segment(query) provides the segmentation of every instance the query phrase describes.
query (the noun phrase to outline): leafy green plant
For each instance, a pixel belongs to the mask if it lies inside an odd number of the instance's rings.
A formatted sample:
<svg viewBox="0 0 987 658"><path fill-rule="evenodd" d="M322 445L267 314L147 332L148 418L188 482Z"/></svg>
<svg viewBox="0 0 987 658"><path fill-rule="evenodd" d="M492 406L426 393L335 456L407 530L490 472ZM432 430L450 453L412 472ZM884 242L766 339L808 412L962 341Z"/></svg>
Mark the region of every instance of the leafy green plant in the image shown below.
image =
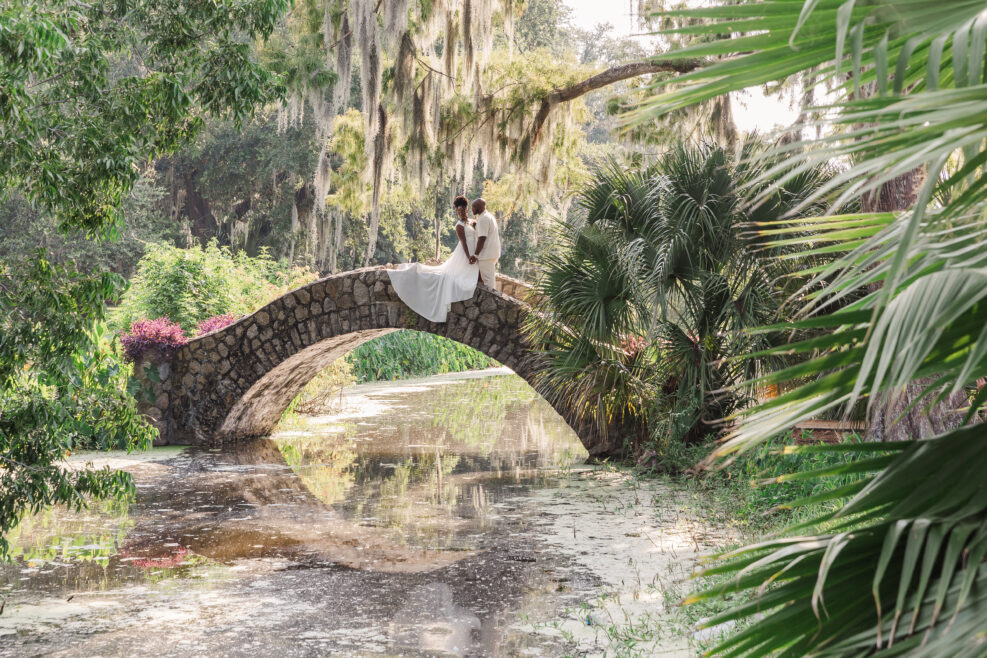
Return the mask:
<svg viewBox="0 0 987 658"><path fill-rule="evenodd" d="M745 403L755 392L749 380L762 370L768 358L734 359L772 346L773 334L747 331L777 318L791 269L744 228L753 217L781 217L798 206L828 175L816 169L782 189L754 214L746 207L744 194L755 171L742 161L737 165L719 147L678 145L651 165L633 168L612 161L600 169L580 197L586 219L561 226L556 241L560 249L546 256L538 290L544 303L528 328L536 344L544 345L539 387L549 395L567 398L604 426L616 421L637 429L639 437L650 430L658 442L697 442L716 428L711 424ZM747 144L744 154L752 153L758 146Z"/></svg>
<svg viewBox="0 0 987 658"><path fill-rule="evenodd" d="M229 116L238 121L250 115L257 104L277 94L277 80L250 58L249 40L267 37L289 3L285 0L264 0L248 3L196 3L193 9L183 0L123 0L112 3L82 3L59 0L13 0L0 5L0 165L0 197L15 192L56 220L61 231L79 231L95 239L113 238L119 230L121 206L148 161L193 141L206 115ZM119 384L119 371L101 331L105 301L122 293L122 280L103 272L84 277L72 268L53 267L42 252L29 259L5 259L0 265L0 532L5 533L23 514L53 503L81 507L88 497L124 496L133 490L128 474L84 468L71 471L59 463L66 451L83 440L105 445L144 445L153 432L137 415L134 401ZM6 539L0 539L0 552L6 553Z"/></svg>
<svg viewBox="0 0 987 658"><path fill-rule="evenodd" d="M173 243L184 242L183 225L169 216L166 210L168 191L156 176L154 167L147 167L123 202L121 207L122 221L115 227L116 239L112 241L90 239L82 230L60 228L58 218L34 206L14 189L0 199L0 260L16 259L43 247L51 263L60 264L74 263L78 270L84 272L105 269L129 278L133 275L138 261L143 255L148 243L162 242Z"/></svg>
<svg viewBox="0 0 987 658"><path fill-rule="evenodd" d="M303 268L294 268L275 260L265 251L253 259L242 252L235 252L212 241L206 246L183 249L167 245L149 245L147 252L138 264L137 273L113 315L113 323L119 327L125 327L137 320L145 318L167 318L180 325L187 335L195 335L199 323L211 318L232 313L242 315L250 313L271 299L315 278L315 274Z"/></svg>
<svg viewBox="0 0 987 658"><path fill-rule="evenodd" d="M674 12L698 20L687 30L720 38L669 56L733 55L675 80L675 88L656 95L640 113L671 111L737 89L813 69L839 83L839 99L825 112L818 140L779 146L763 177L783 180L838 157L850 165L817 193L835 199L860 198L880 209L884 198L911 179L903 212L879 212L766 222L757 229L772 245L787 243L778 233L802 230L800 253L832 253L833 264L807 272L821 289L795 304L801 319L784 328L825 330L817 336L778 348L772 353L804 356L804 361L762 377L763 384L795 382L792 389L748 414L714 455L732 459L798 421L831 410L845 410L863 397L872 412L907 394L907 407L948 419L935 436L900 442L842 446L832 449L864 458L800 476L822 479L860 473L860 480L802 500L806 504L849 498L849 502L796 528L811 534L772 539L734 551L708 572L731 575L728 584L697 595L699 599L736 591L748 597L709 623L753 617L754 623L716 648L725 654L982 656L987 605L987 499L984 488L984 426L955 427L975 419L987 396L977 381L986 375L983 220L987 205L984 51L987 47L987 22L980 2L814 0L807 2L742 2Z"/></svg>
<svg viewBox="0 0 987 658"><path fill-rule="evenodd" d="M73 451L85 448L128 448L148 446L155 432L137 412L126 387L127 373L117 359L105 328L103 299L118 292L124 281L112 274L85 276L64 267L55 266L36 256L14 270L0 263L0 534L0 555L7 552L6 532L26 513L36 512L49 505L60 504L79 509L90 496L101 498L127 495L133 491L131 476L120 471L69 468L62 460Z"/></svg>
<svg viewBox="0 0 987 658"><path fill-rule="evenodd" d="M496 361L466 345L428 333L404 330L385 335L363 344L345 357L352 366L358 383L403 379L487 368L497 366Z"/></svg>
<svg viewBox="0 0 987 658"><path fill-rule="evenodd" d="M864 474L850 469L832 477L820 479L813 476L818 470L838 470L862 459L872 457L878 454L864 451L854 452L853 447L862 442L857 435L843 442L841 447L830 447L818 445L792 446L793 438L789 433L771 439L756 449L742 455L725 470L726 474L736 485L734 489L737 494L736 509L742 517L753 519L758 516L773 515L775 519L790 520L793 511L810 513L817 516L828 510L832 511L846 501L842 499L826 500L814 505L804 506L798 502L815 497L823 498L824 494L850 486L863 478Z"/></svg>
<svg viewBox="0 0 987 658"><path fill-rule="evenodd" d="M242 36L267 37L289 3L285 0L268 0L245 6L215 4L189 15L187 6L178 0L125 0L110 6L50 0L13 0L0 7L0 58L7 73L0 82L0 94L5 100L0 115L5 138L0 144L0 184L16 188L29 200L61 219L62 228L80 228L96 236L117 225L121 203L140 175L140 166L156 155L168 153L191 141L204 122L199 111L241 119L250 115L256 105L278 90L275 77L252 61ZM115 69L110 62L121 59L131 64L128 68Z"/></svg>

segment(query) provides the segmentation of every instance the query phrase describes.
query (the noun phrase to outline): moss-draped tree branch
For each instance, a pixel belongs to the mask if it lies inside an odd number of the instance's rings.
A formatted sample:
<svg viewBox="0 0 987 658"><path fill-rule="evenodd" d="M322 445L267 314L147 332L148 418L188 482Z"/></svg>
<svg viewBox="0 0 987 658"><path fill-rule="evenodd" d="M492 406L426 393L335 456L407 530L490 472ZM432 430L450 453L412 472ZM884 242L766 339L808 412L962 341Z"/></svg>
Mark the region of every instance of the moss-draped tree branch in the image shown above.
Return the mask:
<svg viewBox="0 0 987 658"><path fill-rule="evenodd" d="M704 63L698 60L654 61L650 59L616 66L608 69L579 82L552 90L542 101L529 133L531 145L537 142L543 127L553 108L563 103L569 102L590 92L628 79L654 73L667 72L683 74L700 68Z"/></svg>

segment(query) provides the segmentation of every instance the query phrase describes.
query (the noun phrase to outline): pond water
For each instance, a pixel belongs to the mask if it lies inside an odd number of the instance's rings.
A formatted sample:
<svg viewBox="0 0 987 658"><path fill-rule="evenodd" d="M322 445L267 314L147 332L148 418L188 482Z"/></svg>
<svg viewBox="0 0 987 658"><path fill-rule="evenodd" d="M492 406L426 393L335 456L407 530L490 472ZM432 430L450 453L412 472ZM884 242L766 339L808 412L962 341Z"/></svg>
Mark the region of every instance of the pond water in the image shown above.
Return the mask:
<svg viewBox="0 0 987 658"><path fill-rule="evenodd" d="M137 455L97 453L76 458L128 469L137 480L137 499L128 504L109 504L79 512L54 509L27 519L10 536L14 560L0 567L0 655L114 656L119 655L441 655L478 656L624 654L695 655L697 639L674 604L684 593L679 582L706 550L729 539L729 532L707 522L705 510L683 489L667 483L637 480L618 470L583 466L586 454L572 432L543 399L507 370L349 388L344 395L340 414L294 419L274 436L223 451L164 448Z"/></svg>

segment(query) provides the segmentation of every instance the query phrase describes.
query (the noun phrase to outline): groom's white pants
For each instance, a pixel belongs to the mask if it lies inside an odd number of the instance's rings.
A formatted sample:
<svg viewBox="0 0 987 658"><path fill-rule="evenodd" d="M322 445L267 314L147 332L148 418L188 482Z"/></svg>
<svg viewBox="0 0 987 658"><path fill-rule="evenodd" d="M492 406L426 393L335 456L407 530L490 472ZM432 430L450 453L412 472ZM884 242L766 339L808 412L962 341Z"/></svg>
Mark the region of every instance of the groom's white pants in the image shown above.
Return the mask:
<svg viewBox="0 0 987 658"><path fill-rule="evenodd" d="M496 266L499 259L478 259L479 272L484 284L491 288L496 288Z"/></svg>

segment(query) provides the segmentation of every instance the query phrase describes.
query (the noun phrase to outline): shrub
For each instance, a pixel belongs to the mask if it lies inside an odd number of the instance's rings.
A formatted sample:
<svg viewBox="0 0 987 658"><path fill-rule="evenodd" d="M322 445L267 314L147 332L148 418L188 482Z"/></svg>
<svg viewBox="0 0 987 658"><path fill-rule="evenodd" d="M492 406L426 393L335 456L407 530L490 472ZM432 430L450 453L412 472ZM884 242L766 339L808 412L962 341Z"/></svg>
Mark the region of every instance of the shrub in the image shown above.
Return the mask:
<svg viewBox="0 0 987 658"><path fill-rule="evenodd" d="M146 254L139 262L137 272L113 316L113 324L119 329L138 319L150 317L167 317L181 326L186 333L192 334L200 323L209 318L233 313L242 315L252 312L267 302L302 284L315 279L316 274L306 269L293 267L275 260L264 250L256 257L250 257L242 252L233 253L228 247L222 247L214 240L204 247L184 249L162 244L149 245Z"/></svg>
<svg viewBox="0 0 987 658"><path fill-rule="evenodd" d="M121 343L123 347L125 359L132 363L138 363L146 352L151 349L156 349L161 358L169 358L177 348L187 343L187 339L181 326L165 318L159 318L154 320L137 320L132 323L129 330L121 336Z"/></svg>
<svg viewBox="0 0 987 658"><path fill-rule="evenodd" d="M798 185L787 185L770 207L751 208L758 191L749 185L750 172L723 149L711 145L691 146L677 145L649 165L629 166L613 160L600 167L578 197L582 212L560 224L552 252L545 253L537 289L540 312L529 316L527 326L533 344L541 346L542 363L537 374L537 388L550 398L562 398L576 412L606 428L618 422L630 448L664 450L668 443L701 443L717 422L745 405L755 394L751 381L771 363L761 352L777 339L776 334L750 331L781 318L781 302L800 279L795 274L808 262L775 260L780 250L763 249L746 228L752 221L765 221L794 212L806 189L815 189L826 181L827 171L813 170ZM745 143L744 154L761 147Z"/></svg>
<svg viewBox="0 0 987 658"><path fill-rule="evenodd" d="M196 335L199 336L224 328L236 322L240 316L234 313L228 313L211 317L199 323L196 330Z"/></svg>

